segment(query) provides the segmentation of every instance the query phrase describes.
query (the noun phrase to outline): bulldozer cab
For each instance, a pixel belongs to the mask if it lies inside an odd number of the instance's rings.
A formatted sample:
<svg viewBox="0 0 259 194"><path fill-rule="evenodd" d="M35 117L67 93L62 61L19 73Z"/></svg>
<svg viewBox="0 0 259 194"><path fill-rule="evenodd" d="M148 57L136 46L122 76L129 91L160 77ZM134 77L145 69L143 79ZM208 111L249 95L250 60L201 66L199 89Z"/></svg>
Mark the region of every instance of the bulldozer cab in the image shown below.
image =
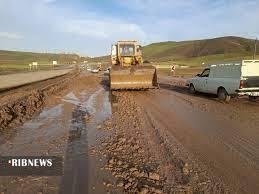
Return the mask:
<svg viewBox="0 0 259 194"><path fill-rule="evenodd" d="M138 42L134 41L118 41L118 43L114 45L112 45L111 54L112 65L130 66L142 63L142 57L141 46L136 43Z"/></svg>

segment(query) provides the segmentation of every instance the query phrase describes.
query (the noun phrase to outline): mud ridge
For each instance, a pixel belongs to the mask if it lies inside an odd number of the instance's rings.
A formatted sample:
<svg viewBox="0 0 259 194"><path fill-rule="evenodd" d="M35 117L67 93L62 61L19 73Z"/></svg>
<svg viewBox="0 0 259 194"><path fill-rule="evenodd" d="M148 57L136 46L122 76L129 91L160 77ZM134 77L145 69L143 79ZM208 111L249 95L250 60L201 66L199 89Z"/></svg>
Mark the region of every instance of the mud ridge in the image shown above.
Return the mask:
<svg viewBox="0 0 259 194"><path fill-rule="evenodd" d="M53 79L50 83L44 84L39 88L33 88L28 92L26 91L24 95L17 97L15 93L10 95L8 102L3 103L0 107L0 134L7 130L9 128L13 128L19 126L27 120L31 118L42 110L47 99L52 95L65 89L68 83L75 77L76 73L74 72L67 76L68 75L63 76L62 75L63 79Z"/></svg>
<svg viewBox="0 0 259 194"><path fill-rule="evenodd" d="M115 105L119 107L123 106L124 108L119 108L118 111L114 112L112 118L108 119L104 124L103 129L112 131L113 135L103 141L100 151L101 154L107 158L107 162L103 169L111 171L112 175L117 179L117 183L106 182L102 183L108 188L113 189L121 188L126 193L163 193L163 185L164 179L158 172L158 164L149 157L153 157L145 153L145 148L143 145L143 135L140 130L142 125L140 118L139 120L140 109L134 105L135 104L126 97L124 93L114 92L117 101ZM135 114L131 113L135 112Z"/></svg>

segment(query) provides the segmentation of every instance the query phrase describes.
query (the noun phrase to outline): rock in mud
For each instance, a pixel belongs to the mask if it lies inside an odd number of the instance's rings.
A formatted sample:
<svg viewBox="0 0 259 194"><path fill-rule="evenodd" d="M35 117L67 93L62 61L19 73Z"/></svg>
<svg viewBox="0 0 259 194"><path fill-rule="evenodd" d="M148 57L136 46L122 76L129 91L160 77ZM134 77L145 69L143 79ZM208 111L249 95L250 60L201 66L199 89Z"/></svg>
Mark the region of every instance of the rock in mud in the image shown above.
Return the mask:
<svg viewBox="0 0 259 194"><path fill-rule="evenodd" d="M134 171L132 174L133 176L141 178L141 177L145 177L145 173L144 172Z"/></svg>
<svg viewBox="0 0 259 194"><path fill-rule="evenodd" d="M185 164L182 170L184 174L184 175L188 175L190 172L188 163L185 163Z"/></svg>
<svg viewBox="0 0 259 194"><path fill-rule="evenodd" d="M154 192L154 193L158 194L162 194L163 192L163 191L159 189L155 189Z"/></svg>
<svg viewBox="0 0 259 194"><path fill-rule="evenodd" d="M123 142L126 142L126 138L121 138L120 137L119 142L125 143Z"/></svg>
<svg viewBox="0 0 259 194"><path fill-rule="evenodd" d="M141 188L139 194L145 194L149 193L149 190L146 188Z"/></svg>
<svg viewBox="0 0 259 194"><path fill-rule="evenodd" d="M125 184L121 181L117 183L117 187L123 187L124 185Z"/></svg>
<svg viewBox="0 0 259 194"><path fill-rule="evenodd" d="M113 185L111 183L107 183L106 186L107 187L112 187Z"/></svg>
<svg viewBox="0 0 259 194"><path fill-rule="evenodd" d="M130 168L129 171L132 172L137 171L137 168Z"/></svg>
<svg viewBox="0 0 259 194"><path fill-rule="evenodd" d="M108 161L110 165L111 164L114 164L115 162L115 160L113 158Z"/></svg>
<svg viewBox="0 0 259 194"><path fill-rule="evenodd" d="M124 185L124 189L127 190L132 184L130 182Z"/></svg>
<svg viewBox="0 0 259 194"><path fill-rule="evenodd" d="M154 173L150 172L149 174L149 178L155 180L159 181L160 180L160 176L156 173Z"/></svg>
<svg viewBox="0 0 259 194"><path fill-rule="evenodd" d="M124 169L128 168L129 165L128 164L124 164L122 167L122 168L126 168Z"/></svg>

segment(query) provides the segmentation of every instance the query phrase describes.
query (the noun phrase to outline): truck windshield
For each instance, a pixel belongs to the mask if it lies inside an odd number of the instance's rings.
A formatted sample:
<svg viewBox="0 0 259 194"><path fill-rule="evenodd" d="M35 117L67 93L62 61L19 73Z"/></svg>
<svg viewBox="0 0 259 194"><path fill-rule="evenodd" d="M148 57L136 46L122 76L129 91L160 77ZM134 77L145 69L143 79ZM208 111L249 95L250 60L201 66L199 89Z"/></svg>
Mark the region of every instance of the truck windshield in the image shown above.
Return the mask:
<svg viewBox="0 0 259 194"><path fill-rule="evenodd" d="M135 46L134 45L126 44L124 45L120 45L120 55L123 56L133 56L134 54Z"/></svg>

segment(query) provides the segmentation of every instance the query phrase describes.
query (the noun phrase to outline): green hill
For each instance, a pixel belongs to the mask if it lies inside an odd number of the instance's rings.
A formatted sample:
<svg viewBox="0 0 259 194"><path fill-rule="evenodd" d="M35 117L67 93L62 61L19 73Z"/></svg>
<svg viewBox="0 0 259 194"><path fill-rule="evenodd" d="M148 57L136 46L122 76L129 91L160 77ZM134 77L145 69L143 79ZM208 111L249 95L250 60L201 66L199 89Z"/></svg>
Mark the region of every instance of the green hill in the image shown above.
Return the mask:
<svg viewBox="0 0 259 194"><path fill-rule="evenodd" d="M71 64L74 62L72 61L81 62L89 59L87 58L89 57L80 57L79 55L75 54L64 54L42 53L24 52L14 51L10 51L0 50L0 74L4 74L17 72L21 72L30 70L29 65L31 63L35 61L39 63L38 69L42 70L46 69L50 69L53 68L52 63L54 61L58 61L58 64L61 65Z"/></svg>
<svg viewBox="0 0 259 194"><path fill-rule="evenodd" d="M227 61L244 59L251 58L253 53L254 47L254 40L238 37L232 37L223 37L211 39L198 40L188 41L174 42L172 41L168 42L154 43L143 47L143 55L146 60L157 62L170 62L175 61L175 63L179 63L187 65L198 65L203 62L205 63Z"/></svg>
<svg viewBox="0 0 259 194"><path fill-rule="evenodd" d="M247 39L238 37L223 37L219 38L212 39L196 40L191 41L173 42L168 42L154 43L147 46L143 47L143 52L145 56L150 59L173 58L180 58L197 57L211 55L220 54L241 53L248 54L253 51L253 46L254 40Z"/></svg>
<svg viewBox="0 0 259 194"><path fill-rule="evenodd" d="M10 51L0 50L0 65L11 65L28 64L34 61L45 64L52 63L52 61L57 61L60 63L70 63L74 61L79 61L80 59L82 60L79 55L75 54L62 54L42 53L24 52L14 51Z"/></svg>

